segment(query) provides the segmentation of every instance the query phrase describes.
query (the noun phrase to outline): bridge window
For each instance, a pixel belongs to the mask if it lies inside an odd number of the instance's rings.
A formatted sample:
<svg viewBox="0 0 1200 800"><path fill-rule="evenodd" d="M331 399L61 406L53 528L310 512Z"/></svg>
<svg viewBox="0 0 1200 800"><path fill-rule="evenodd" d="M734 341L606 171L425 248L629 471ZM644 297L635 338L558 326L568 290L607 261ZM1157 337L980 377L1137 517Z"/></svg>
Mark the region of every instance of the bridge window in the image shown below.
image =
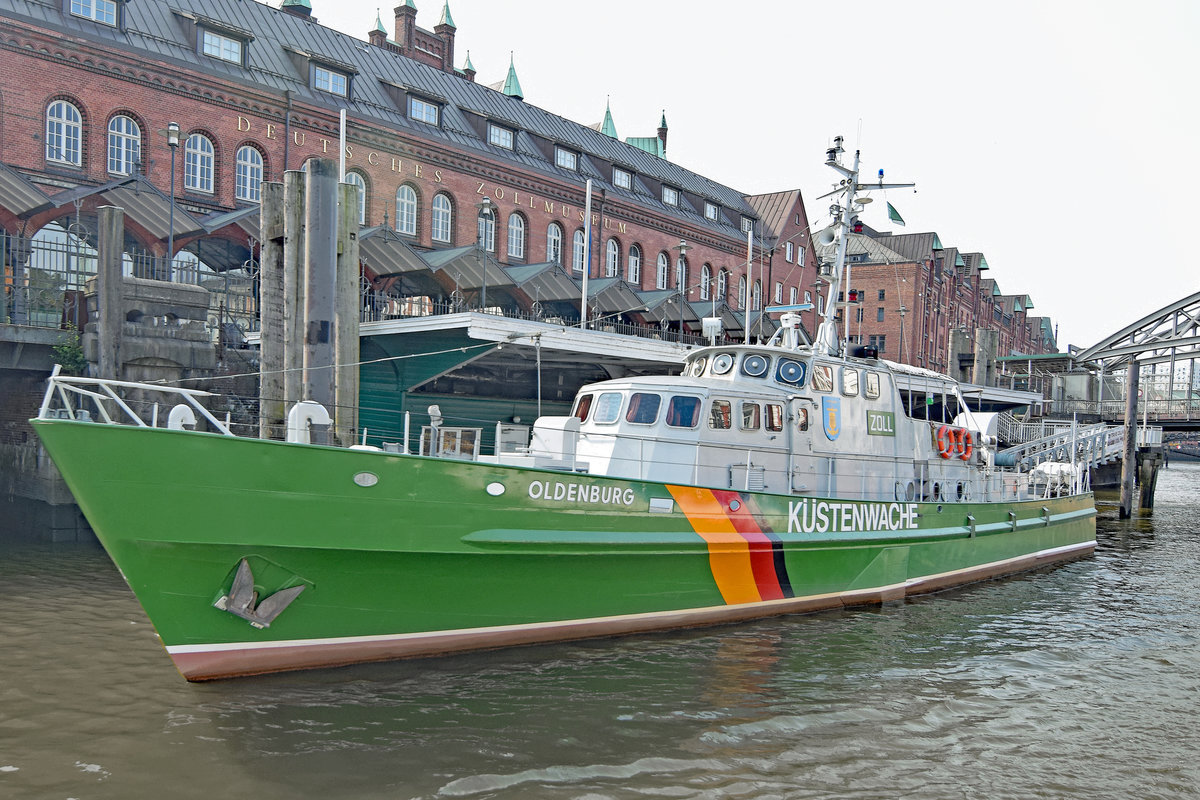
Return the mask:
<svg viewBox="0 0 1200 800"><path fill-rule="evenodd" d="M876 399L880 397L880 377L878 373L868 370L865 374L865 384L864 393L866 398L871 399Z"/></svg>
<svg viewBox="0 0 1200 800"><path fill-rule="evenodd" d="M587 394L581 396L577 399L573 415L582 421L586 421L593 402L593 395Z"/></svg>
<svg viewBox="0 0 1200 800"><path fill-rule="evenodd" d="M731 405L729 400L714 400L711 407L709 421L709 429L727 430L731 428Z"/></svg>
<svg viewBox="0 0 1200 800"><path fill-rule="evenodd" d="M626 421L635 424L653 424L656 420L662 398L658 394L646 393L634 393L631 397L629 406L626 416Z"/></svg>
<svg viewBox="0 0 1200 800"><path fill-rule="evenodd" d="M759 430L761 426L761 410L759 404L755 402L743 402L741 407L742 413L741 427L740 429L744 431Z"/></svg>
<svg viewBox="0 0 1200 800"><path fill-rule="evenodd" d="M666 424L671 427L690 428L696 427L699 421L701 402L700 398L685 396L673 396L670 400L666 417Z"/></svg>
<svg viewBox="0 0 1200 800"><path fill-rule="evenodd" d="M783 406L776 404L767 404L765 407L765 426L768 431L774 431L778 432L783 430Z"/></svg>
<svg viewBox="0 0 1200 800"><path fill-rule="evenodd" d="M796 415L798 431L807 431L809 428L809 418L808 409L801 408L797 410L797 417Z"/></svg>
<svg viewBox="0 0 1200 800"><path fill-rule="evenodd" d="M776 375L777 380L781 382L796 386L802 386L806 375L806 366L804 362L788 358L781 358L777 364Z"/></svg>
<svg viewBox="0 0 1200 800"><path fill-rule="evenodd" d="M841 370L841 393L845 396L857 396L859 393L859 373L857 369L849 367L843 367Z"/></svg>
<svg viewBox="0 0 1200 800"><path fill-rule="evenodd" d="M601 394L597 400L593 419L595 423L608 424L616 422L619 418L622 396L617 392L606 392Z"/></svg>
<svg viewBox="0 0 1200 800"><path fill-rule="evenodd" d="M823 364L813 365L812 374L812 386L816 391L825 392L831 392L833 388L832 368L828 365Z"/></svg>

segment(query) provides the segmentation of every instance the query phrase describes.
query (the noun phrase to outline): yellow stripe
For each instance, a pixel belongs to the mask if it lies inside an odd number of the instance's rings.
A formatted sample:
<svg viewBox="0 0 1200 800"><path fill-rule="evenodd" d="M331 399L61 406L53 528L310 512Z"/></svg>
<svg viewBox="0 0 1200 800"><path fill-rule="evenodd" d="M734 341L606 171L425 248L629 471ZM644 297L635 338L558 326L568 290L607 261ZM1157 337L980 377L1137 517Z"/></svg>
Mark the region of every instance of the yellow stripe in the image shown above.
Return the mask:
<svg viewBox="0 0 1200 800"><path fill-rule="evenodd" d="M738 533L719 502L710 490L693 487L667 486L669 490L694 529L707 543L711 571L725 602L731 604L762 601L762 597L755 582L750 559L749 543Z"/></svg>

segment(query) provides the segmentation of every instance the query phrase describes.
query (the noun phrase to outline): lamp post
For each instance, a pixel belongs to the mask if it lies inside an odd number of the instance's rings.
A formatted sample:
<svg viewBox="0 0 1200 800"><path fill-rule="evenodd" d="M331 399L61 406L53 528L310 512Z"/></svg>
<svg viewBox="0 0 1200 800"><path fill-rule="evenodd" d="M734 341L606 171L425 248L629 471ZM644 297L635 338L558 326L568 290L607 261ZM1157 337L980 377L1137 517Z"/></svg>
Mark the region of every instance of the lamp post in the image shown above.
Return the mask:
<svg viewBox="0 0 1200 800"><path fill-rule="evenodd" d="M681 239L678 245L673 248L679 251L677 262L677 281L679 293L679 305L680 317L679 340L682 344L684 331L684 306L686 290L685 261L686 252L691 249L685 240Z"/></svg>
<svg viewBox="0 0 1200 800"><path fill-rule="evenodd" d="M476 206L478 210L477 220L478 236L478 253L482 276L481 305L481 310L485 310L487 306L487 275L485 254L486 248L487 219L491 218L494 232L494 215L495 205L486 195Z"/></svg>
<svg viewBox="0 0 1200 800"><path fill-rule="evenodd" d="M174 230L176 154L180 141L180 126L175 122L169 122L166 131L167 142L170 148L171 155L170 166L170 196L169 219L167 264L166 274L168 282L173 279L173 260Z"/></svg>

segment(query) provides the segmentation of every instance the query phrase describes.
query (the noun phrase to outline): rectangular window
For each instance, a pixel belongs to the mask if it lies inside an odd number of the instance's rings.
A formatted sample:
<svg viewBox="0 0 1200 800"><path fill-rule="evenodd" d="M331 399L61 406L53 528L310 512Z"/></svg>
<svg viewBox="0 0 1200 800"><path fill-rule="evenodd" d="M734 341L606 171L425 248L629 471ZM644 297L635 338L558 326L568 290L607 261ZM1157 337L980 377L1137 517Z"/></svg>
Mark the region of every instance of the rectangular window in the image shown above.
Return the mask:
<svg viewBox="0 0 1200 800"><path fill-rule="evenodd" d="M878 289L878 301L884 301L885 299L885 291L884 289L880 289L879 291Z"/></svg>
<svg viewBox="0 0 1200 800"><path fill-rule="evenodd" d="M440 107L434 103L415 96L409 96L409 118L432 126L439 126Z"/></svg>
<svg viewBox="0 0 1200 800"><path fill-rule="evenodd" d="M729 400L713 400L710 413L709 422L709 429L727 430L731 428L731 405Z"/></svg>
<svg viewBox="0 0 1200 800"><path fill-rule="evenodd" d="M614 166L613 171L613 184L619 188L632 189L632 173L626 170Z"/></svg>
<svg viewBox="0 0 1200 800"><path fill-rule="evenodd" d="M765 407L765 426L768 431L783 431L783 409L782 405L774 404L767 404Z"/></svg>
<svg viewBox="0 0 1200 800"><path fill-rule="evenodd" d="M868 339L868 345L876 348L878 353L884 353L886 350L886 335L870 335Z"/></svg>
<svg viewBox="0 0 1200 800"><path fill-rule="evenodd" d="M560 167L574 171L578 171L578 154L572 151L559 147L555 147L555 158L556 164Z"/></svg>
<svg viewBox="0 0 1200 800"><path fill-rule="evenodd" d="M663 185L662 190L662 200L664 204L675 206L679 206L679 191L671 186Z"/></svg>
<svg viewBox="0 0 1200 800"><path fill-rule="evenodd" d="M826 364L815 364L812 369L811 374L811 384L814 390L821 392L831 392L833 388L832 368Z"/></svg>
<svg viewBox="0 0 1200 800"><path fill-rule="evenodd" d="M855 311L856 319L855 321L859 323L863 322L864 318L863 308L856 308Z"/></svg>
<svg viewBox="0 0 1200 800"><path fill-rule="evenodd" d="M344 74L319 65L314 64L312 76L313 88L343 97L348 96L348 77Z"/></svg>
<svg viewBox="0 0 1200 800"><path fill-rule="evenodd" d="M793 305L797 305L797 297L798 289L795 287L790 287L789 292L789 303Z"/></svg>
<svg viewBox="0 0 1200 800"><path fill-rule="evenodd" d="M202 54L237 64L242 64L242 42L234 38L205 29L202 33Z"/></svg>
<svg viewBox="0 0 1200 800"><path fill-rule="evenodd" d="M496 125L492 123L488 123L488 140L490 144L511 150L514 150L515 136L512 130Z"/></svg>
<svg viewBox="0 0 1200 800"><path fill-rule="evenodd" d="M882 307L877 307L877 321L881 322L885 320L884 319L885 309Z"/></svg>
<svg viewBox="0 0 1200 800"><path fill-rule="evenodd" d="M849 367L843 367L841 370L841 393L845 396L857 396L859 392L859 373L857 369Z"/></svg>
<svg viewBox="0 0 1200 800"><path fill-rule="evenodd" d="M867 371L865 383L865 396L869 399L878 399L880 396L880 376L877 372Z"/></svg>
<svg viewBox="0 0 1200 800"><path fill-rule="evenodd" d="M752 233L754 225L754 219L746 217L741 217L741 229L743 233Z"/></svg>
<svg viewBox="0 0 1200 800"><path fill-rule="evenodd" d="M791 264L794 260L794 243L789 241L785 245L785 260Z"/></svg>
<svg viewBox="0 0 1200 800"><path fill-rule="evenodd" d="M796 263L803 265L805 260L805 248L802 246L798 246L796 254Z"/></svg>
<svg viewBox="0 0 1200 800"><path fill-rule="evenodd" d="M719 217L719 210L717 205L706 201L705 204L705 217L711 221L718 221Z"/></svg>
<svg viewBox="0 0 1200 800"><path fill-rule="evenodd" d="M773 302L777 303L782 303L783 287L782 283L776 281L774 289L774 297Z"/></svg>
<svg viewBox="0 0 1200 800"><path fill-rule="evenodd" d="M684 396L673 396L669 402L666 419L666 424L671 427L694 428L699 423L702 399L696 397Z"/></svg>
<svg viewBox="0 0 1200 800"><path fill-rule="evenodd" d="M742 402L742 416L740 429L744 431L757 430L761 428L761 415L760 406L755 402Z"/></svg>
<svg viewBox="0 0 1200 800"><path fill-rule="evenodd" d="M90 19L100 23L115 26L117 5L114 0L70 0L70 14Z"/></svg>
<svg viewBox="0 0 1200 800"><path fill-rule="evenodd" d="M661 398L658 394L634 392L631 397L629 407L625 417L627 422L637 424L652 424L656 421L661 402Z"/></svg>

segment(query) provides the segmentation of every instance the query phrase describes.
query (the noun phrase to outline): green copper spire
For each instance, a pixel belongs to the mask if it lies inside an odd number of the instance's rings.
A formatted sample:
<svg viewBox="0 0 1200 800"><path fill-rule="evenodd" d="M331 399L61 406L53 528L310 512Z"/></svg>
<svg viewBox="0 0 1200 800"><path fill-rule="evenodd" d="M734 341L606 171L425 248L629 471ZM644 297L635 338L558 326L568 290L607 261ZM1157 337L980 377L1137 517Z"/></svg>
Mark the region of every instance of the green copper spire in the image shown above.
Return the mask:
<svg viewBox="0 0 1200 800"><path fill-rule="evenodd" d="M516 73L513 59L513 55L510 51L510 67L502 91L505 95L517 98L523 100L523 91Z"/></svg>
<svg viewBox="0 0 1200 800"><path fill-rule="evenodd" d="M451 15L448 2L447 0L444 5L444 6L441 18L438 24L441 25L448 25L452 27L456 27Z"/></svg>
<svg viewBox="0 0 1200 800"><path fill-rule="evenodd" d="M666 129L668 126L665 117L665 109L663 109L660 125L659 128Z"/></svg>
<svg viewBox="0 0 1200 800"><path fill-rule="evenodd" d="M619 138L618 134L615 128L610 109L610 102L606 98L606 110L603 122L601 126L600 132L613 138Z"/></svg>
<svg viewBox="0 0 1200 800"><path fill-rule="evenodd" d="M378 7L377 9L377 17L376 24L374 30L386 34L388 33L387 29L383 25Z"/></svg>
<svg viewBox="0 0 1200 800"><path fill-rule="evenodd" d="M463 71L467 71L476 72L476 71L470 59L469 49L466 54L466 60L463 67Z"/></svg>
<svg viewBox="0 0 1200 800"><path fill-rule="evenodd" d="M288 8L293 8L297 7L307 9L311 12L311 3L307 0L283 0L280 6L281 9Z"/></svg>

